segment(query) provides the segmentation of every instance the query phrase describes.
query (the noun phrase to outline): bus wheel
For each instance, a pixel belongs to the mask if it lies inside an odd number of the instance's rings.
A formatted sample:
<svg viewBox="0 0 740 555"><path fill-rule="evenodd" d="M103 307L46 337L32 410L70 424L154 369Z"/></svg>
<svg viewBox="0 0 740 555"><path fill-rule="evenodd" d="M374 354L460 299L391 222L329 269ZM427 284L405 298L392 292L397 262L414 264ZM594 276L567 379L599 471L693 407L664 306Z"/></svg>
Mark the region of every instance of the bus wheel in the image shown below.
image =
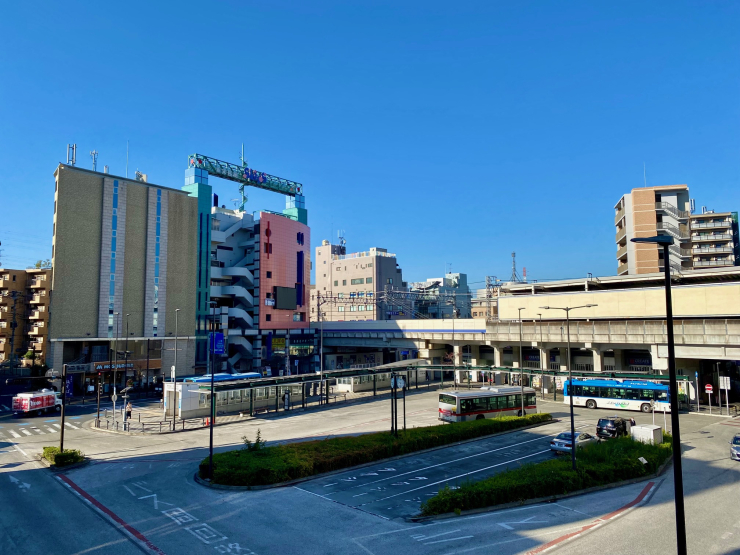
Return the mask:
<svg viewBox="0 0 740 555"><path fill-rule="evenodd" d="M518 417L521 417L522 415L522 410L520 409L517 414ZM525 410L524 415L526 415L526 411Z"/></svg>
<svg viewBox="0 0 740 555"><path fill-rule="evenodd" d="M593 400L588 400L586 403L586 407L590 409L595 409L597 406L595 401Z"/></svg>
<svg viewBox="0 0 740 555"><path fill-rule="evenodd" d="M477 414L476 420L481 420L485 419L485 416L481 414L479 414L478 416Z"/></svg>
<svg viewBox="0 0 740 555"><path fill-rule="evenodd" d="M645 403L641 405L640 410L644 413L649 413L650 411L650 405L646 403Z"/></svg>

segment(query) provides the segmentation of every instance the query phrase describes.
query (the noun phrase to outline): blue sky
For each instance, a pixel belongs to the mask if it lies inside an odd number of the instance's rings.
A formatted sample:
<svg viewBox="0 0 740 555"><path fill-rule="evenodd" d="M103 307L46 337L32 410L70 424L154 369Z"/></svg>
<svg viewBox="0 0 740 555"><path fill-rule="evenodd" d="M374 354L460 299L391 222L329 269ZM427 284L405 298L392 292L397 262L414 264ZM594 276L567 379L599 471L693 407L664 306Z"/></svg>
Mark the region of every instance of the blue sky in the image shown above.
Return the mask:
<svg viewBox="0 0 740 555"><path fill-rule="evenodd" d="M643 162L649 185L687 183L698 205L721 210L740 210L739 165L740 4L733 2L342 2L272 2L17 2L4 5L0 29L0 145L5 161L0 184L0 237L5 267L23 267L50 254L55 166L64 159L67 142L78 144L78 166L91 168L90 150L99 150L98 166L120 175L125 173L126 141L130 141L129 176L138 168L157 184L181 187L188 154L196 152L236 162L243 142L250 167L304 183L314 246L344 228L351 252L378 245L398 254L407 281L440 276L447 262L477 283L487 275L509 277L512 250L532 280L615 274L613 207L622 194L643 184ZM282 210L284 198L250 190L249 208ZM215 187L223 204L238 195L235 185L220 181Z"/></svg>

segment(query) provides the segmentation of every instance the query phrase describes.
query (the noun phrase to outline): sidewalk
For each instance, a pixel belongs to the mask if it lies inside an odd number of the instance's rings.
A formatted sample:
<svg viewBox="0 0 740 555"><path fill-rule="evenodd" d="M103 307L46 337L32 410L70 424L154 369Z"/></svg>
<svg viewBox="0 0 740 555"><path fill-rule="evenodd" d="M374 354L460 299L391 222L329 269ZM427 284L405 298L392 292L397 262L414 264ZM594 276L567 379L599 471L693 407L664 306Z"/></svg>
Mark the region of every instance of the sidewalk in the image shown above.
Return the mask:
<svg viewBox="0 0 740 555"><path fill-rule="evenodd" d="M181 419L165 418L162 409L148 408L139 408L133 403L132 419L128 421L124 430L122 407L117 406L115 423L111 411L101 412L100 429L115 433L157 434L177 432L207 428L208 417ZM330 393L328 405L319 404L319 396L306 397L305 410L300 400L292 404L291 410L276 409L274 404L266 409L261 407L252 417L247 411L233 412L218 410L224 407L217 407L216 426L249 420L269 418L306 410L321 410L333 408L335 404L359 403L390 398L390 389L378 390L375 396L372 391L353 393ZM418 391L414 384L407 390L406 395L410 396L431 390L440 389L440 382L419 383ZM452 382L445 382L445 389L452 389ZM93 419L91 427L96 425Z"/></svg>

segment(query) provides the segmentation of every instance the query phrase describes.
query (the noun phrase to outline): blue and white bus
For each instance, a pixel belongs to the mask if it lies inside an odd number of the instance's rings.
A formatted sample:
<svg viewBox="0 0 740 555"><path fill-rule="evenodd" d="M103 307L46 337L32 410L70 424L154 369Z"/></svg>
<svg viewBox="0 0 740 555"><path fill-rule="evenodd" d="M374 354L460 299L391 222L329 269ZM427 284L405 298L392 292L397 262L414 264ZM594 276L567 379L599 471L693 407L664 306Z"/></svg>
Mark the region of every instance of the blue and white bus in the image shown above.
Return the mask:
<svg viewBox="0 0 740 555"><path fill-rule="evenodd" d="M213 382L232 381L246 379L258 379L263 377L262 374L255 372L248 372L246 373L236 373L232 374L228 373L216 373L213 378ZM183 381L193 383L211 383L211 374L206 374L202 376L185 378Z"/></svg>
<svg viewBox="0 0 740 555"><path fill-rule="evenodd" d="M600 408L640 411L647 413L653 409L670 411L669 386L646 381L602 379L589 379L587 380L573 380L572 388L569 381L565 380L564 391L564 402L569 405L571 392L573 396L573 405L586 406L591 409Z"/></svg>

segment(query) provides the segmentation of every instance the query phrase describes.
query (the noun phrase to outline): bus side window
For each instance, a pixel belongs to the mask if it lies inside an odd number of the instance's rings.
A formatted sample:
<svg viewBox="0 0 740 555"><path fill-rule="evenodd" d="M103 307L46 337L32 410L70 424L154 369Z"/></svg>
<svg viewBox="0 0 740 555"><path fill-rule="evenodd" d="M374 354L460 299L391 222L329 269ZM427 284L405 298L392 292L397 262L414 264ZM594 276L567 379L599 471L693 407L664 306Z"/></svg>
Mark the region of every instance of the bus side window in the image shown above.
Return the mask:
<svg viewBox="0 0 740 555"><path fill-rule="evenodd" d="M626 397L624 398L631 400L640 400L640 391L635 389L626 389L626 393L625 391Z"/></svg>
<svg viewBox="0 0 740 555"><path fill-rule="evenodd" d="M470 411L470 401L467 399L462 399L460 400L461 412L465 413Z"/></svg>
<svg viewBox="0 0 740 555"><path fill-rule="evenodd" d="M527 406L531 406L536 405L536 394L526 394L526 404Z"/></svg>
<svg viewBox="0 0 740 555"><path fill-rule="evenodd" d="M639 400L645 401L649 401L654 399L655 392L652 390L648 389L644 389L639 391L640 395L639 396Z"/></svg>
<svg viewBox="0 0 740 555"><path fill-rule="evenodd" d="M656 400L663 401L668 401L668 392L666 391L660 390L656 390L654 391L656 399Z"/></svg>
<svg viewBox="0 0 740 555"><path fill-rule="evenodd" d="M582 396L583 394L583 390L588 388L584 388L584 386L580 385L574 385L573 388L573 395L576 396Z"/></svg>

